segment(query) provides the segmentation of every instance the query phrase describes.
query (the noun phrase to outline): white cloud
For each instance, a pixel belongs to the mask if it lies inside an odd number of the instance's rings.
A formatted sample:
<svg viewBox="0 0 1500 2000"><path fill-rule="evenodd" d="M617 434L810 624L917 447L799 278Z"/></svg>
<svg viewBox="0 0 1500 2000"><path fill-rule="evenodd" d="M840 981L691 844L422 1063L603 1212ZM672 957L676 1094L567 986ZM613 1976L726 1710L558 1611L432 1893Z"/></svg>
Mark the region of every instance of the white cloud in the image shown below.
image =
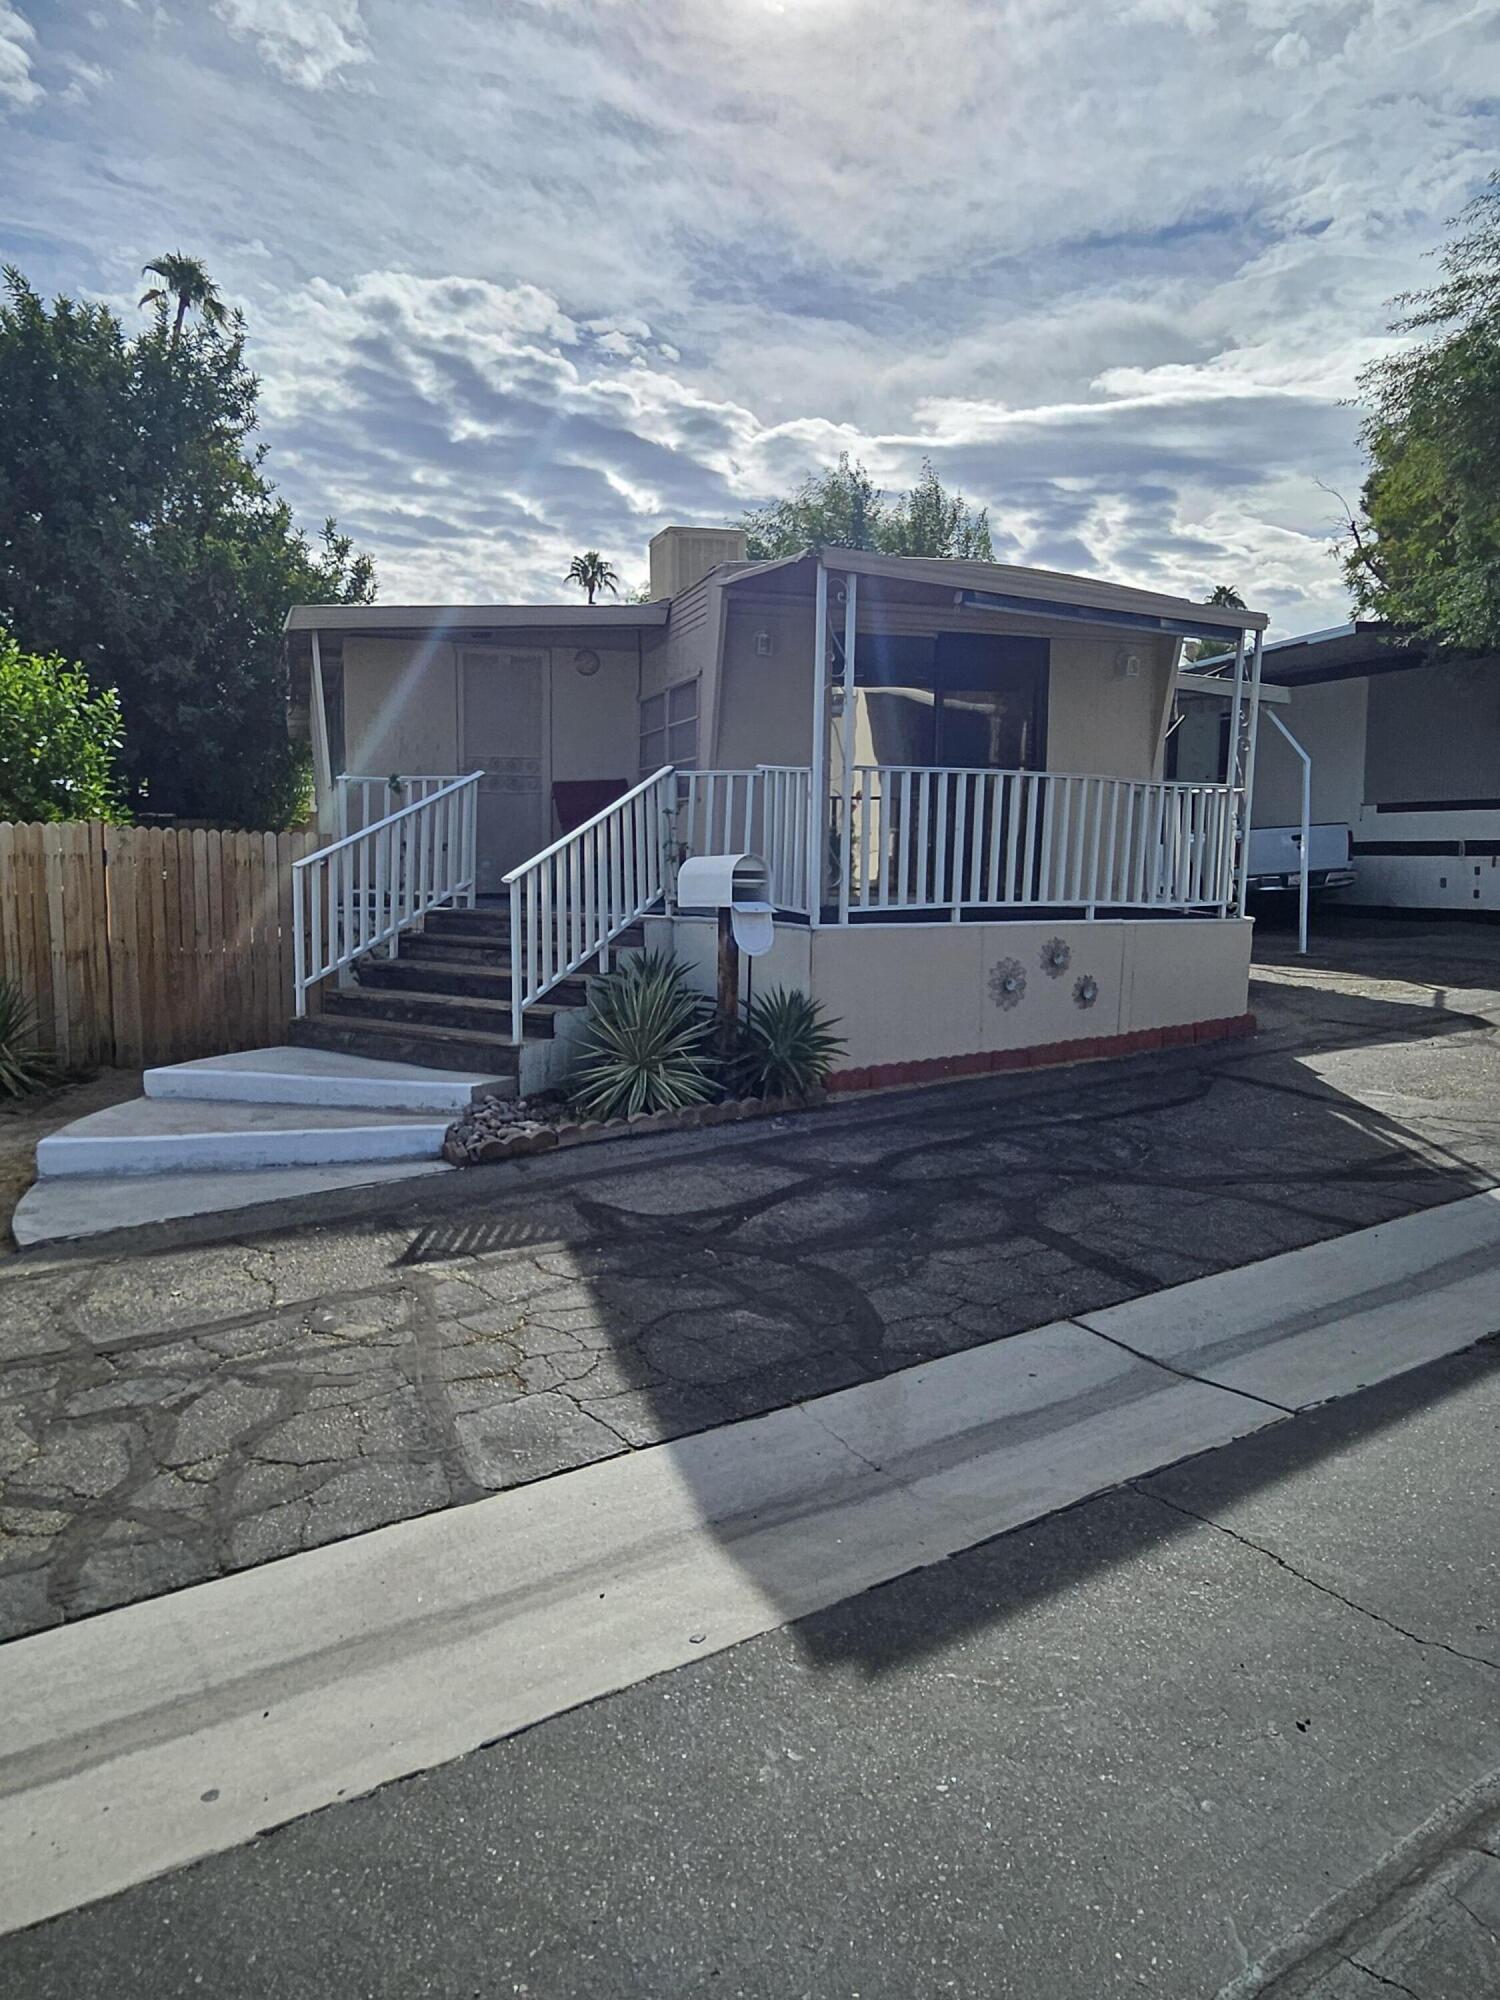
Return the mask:
<svg viewBox="0 0 1500 2000"><path fill-rule="evenodd" d="M45 92L32 76L32 56L36 41L35 32L30 24L8 0L0 0L0 108L25 109L40 102Z"/></svg>
<svg viewBox="0 0 1500 2000"><path fill-rule="evenodd" d="M101 65L83 60L75 56L64 57L64 65L70 73L71 80L61 94L61 101L68 104L82 104L104 87L110 80L111 72Z"/></svg>
<svg viewBox="0 0 1500 2000"><path fill-rule="evenodd" d="M1357 374L1386 343L1387 299L1428 276L1423 256L1500 156L1500 16L1459 0L1120 0L884 1L876 34L858 0L738 0L711 10L680 0L454 0L442 10L356 0L215 0L151 34L146 10L47 34L42 84L68 55L115 73L88 120L34 114L10 177L37 187L37 234L13 246L44 286L134 295L131 270L164 243L183 243L248 303L272 470L310 522L332 508L377 556L386 595L554 594L572 549L596 545L636 576L650 529L667 518L724 520L849 448L890 486L912 477L924 451L994 517L1010 554L1196 591L1221 578L1268 602L1283 626L1333 622L1345 609L1320 481L1357 490ZM325 86L312 118L297 91L378 74L379 97Z"/></svg>
<svg viewBox="0 0 1500 2000"><path fill-rule="evenodd" d="M370 59L358 0L214 0L214 11L234 35L251 40L274 70L291 82L311 90L321 89L341 70Z"/></svg>

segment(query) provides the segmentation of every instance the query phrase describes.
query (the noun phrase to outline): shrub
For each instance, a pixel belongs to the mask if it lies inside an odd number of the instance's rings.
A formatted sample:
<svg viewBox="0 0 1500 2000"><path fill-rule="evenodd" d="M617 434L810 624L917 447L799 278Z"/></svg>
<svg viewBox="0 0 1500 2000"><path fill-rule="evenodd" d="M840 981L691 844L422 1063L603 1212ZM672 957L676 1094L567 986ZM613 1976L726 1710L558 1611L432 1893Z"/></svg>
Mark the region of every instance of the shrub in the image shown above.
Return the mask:
<svg viewBox="0 0 1500 2000"><path fill-rule="evenodd" d="M20 1098L43 1088L55 1079L52 1060L35 1045L35 1017L32 1004L12 981L0 976L0 1096Z"/></svg>
<svg viewBox="0 0 1500 2000"><path fill-rule="evenodd" d="M0 627L0 818L21 822L119 818L114 766L122 735L120 704L113 689L92 690L83 670L58 656L25 652L8 632Z"/></svg>
<svg viewBox="0 0 1500 2000"><path fill-rule="evenodd" d="M806 1097L822 1082L837 1055L847 1044L831 1030L838 1024L826 1019L822 1005L800 990L777 988L752 1002L744 1028L738 1068L740 1083L752 1095Z"/></svg>
<svg viewBox="0 0 1500 2000"><path fill-rule="evenodd" d="M644 953L626 960L617 970L591 981L588 1008L567 1093L574 1107L589 1117L606 1118L705 1103L717 1095L717 1081L709 1045L711 1021L703 1002L687 986L682 968L666 953Z"/></svg>

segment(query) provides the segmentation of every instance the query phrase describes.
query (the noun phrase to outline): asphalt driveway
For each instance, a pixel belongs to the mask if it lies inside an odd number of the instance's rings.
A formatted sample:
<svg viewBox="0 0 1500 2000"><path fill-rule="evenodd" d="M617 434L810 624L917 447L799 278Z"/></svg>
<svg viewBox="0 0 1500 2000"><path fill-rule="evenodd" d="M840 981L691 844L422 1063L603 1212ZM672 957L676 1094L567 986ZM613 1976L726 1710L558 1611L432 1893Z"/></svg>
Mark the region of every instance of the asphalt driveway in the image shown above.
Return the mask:
<svg viewBox="0 0 1500 2000"><path fill-rule="evenodd" d="M475 1170L401 1193L333 1198L298 1212L240 1214L233 1237L182 1224L66 1255L19 1256L0 1269L0 1635L25 1632L764 1409L1472 1192L1500 1180L1500 930L1348 920L1304 963L1267 937L1252 999L1263 1029L1255 1040L1046 1074L892 1094L812 1114Z"/></svg>

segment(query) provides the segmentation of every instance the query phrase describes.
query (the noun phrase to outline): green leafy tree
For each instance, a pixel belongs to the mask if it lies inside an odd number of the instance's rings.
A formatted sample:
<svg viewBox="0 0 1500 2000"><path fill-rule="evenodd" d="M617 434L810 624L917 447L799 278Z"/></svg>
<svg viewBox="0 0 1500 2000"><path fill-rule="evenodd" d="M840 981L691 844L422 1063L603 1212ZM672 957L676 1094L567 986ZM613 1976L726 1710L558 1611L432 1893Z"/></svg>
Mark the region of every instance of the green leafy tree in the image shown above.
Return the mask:
<svg viewBox="0 0 1500 2000"><path fill-rule="evenodd" d="M585 590L588 604L593 605L596 593L602 590L619 596L619 579L617 574L597 550L589 550L574 556L564 581Z"/></svg>
<svg viewBox="0 0 1500 2000"><path fill-rule="evenodd" d="M748 555L761 560L796 554L810 546L854 548L900 555L994 558L986 509L970 509L961 494L950 494L942 485L930 460L924 460L921 478L905 496L891 501L875 484L865 467L844 453L833 468L806 477L791 494L744 515Z"/></svg>
<svg viewBox="0 0 1500 2000"><path fill-rule="evenodd" d="M170 338L173 347L178 343L187 313L195 309L206 326L218 331L229 325L229 314L201 261L176 252L165 254L143 266L142 276L159 276L161 283L144 293L138 303L142 306L153 305L164 315L175 300L176 311Z"/></svg>
<svg viewBox="0 0 1500 2000"><path fill-rule="evenodd" d="M119 818L114 767L122 736L119 700L112 688L92 689L82 669L58 656L23 652L13 636L0 628L0 820L20 822Z"/></svg>
<svg viewBox="0 0 1500 2000"><path fill-rule="evenodd" d="M887 510L883 497L864 468L844 453L833 468L806 477L792 493L744 516L748 553L752 559L765 560L796 554L811 546L834 546L870 550L880 549Z"/></svg>
<svg viewBox="0 0 1500 2000"><path fill-rule="evenodd" d="M1358 610L1410 630L1436 645L1487 652L1500 649L1500 178L1498 174L1457 220L1461 232L1441 255L1442 281L1431 290L1398 298L1393 331L1427 336L1371 365L1360 380L1370 410L1360 433L1370 465L1357 512L1348 519L1343 545L1345 575Z"/></svg>
<svg viewBox="0 0 1500 2000"><path fill-rule="evenodd" d="M949 493L941 483L930 459L923 459L922 476L905 497L886 513L880 545L887 553L911 556L952 557L994 560L987 509L971 510L961 493Z"/></svg>
<svg viewBox="0 0 1500 2000"><path fill-rule="evenodd" d="M92 685L118 690L125 733L118 767L123 801L129 810L253 826L294 824L306 808L306 756L287 740L283 618L293 602L369 602L375 593L372 566L329 521L319 543L310 544L261 470L265 448L255 440L257 383L243 362L243 328L236 319L225 334L189 322L176 338L164 319L132 338L106 307L59 298L49 308L15 270L8 270L0 313L0 616L24 649L54 649L81 663Z"/></svg>

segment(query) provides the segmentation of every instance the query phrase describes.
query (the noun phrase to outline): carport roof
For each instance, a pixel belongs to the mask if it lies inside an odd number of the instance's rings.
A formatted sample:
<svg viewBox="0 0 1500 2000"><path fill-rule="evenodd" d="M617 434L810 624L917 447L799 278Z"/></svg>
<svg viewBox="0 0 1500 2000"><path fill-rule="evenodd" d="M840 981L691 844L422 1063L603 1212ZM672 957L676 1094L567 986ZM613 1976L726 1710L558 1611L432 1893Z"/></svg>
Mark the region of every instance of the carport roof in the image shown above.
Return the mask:
<svg viewBox="0 0 1500 2000"><path fill-rule="evenodd" d="M780 571L789 585L800 565L810 572L819 558L830 571L864 577L911 590L940 592L962 606L1154 633L1236 640L1239 632L1264 630L1269 616L1263 612L1211 605L1101 579L981 560L895 556L831 546L761 563L721 567L719 575L726 588L753 587Z"/></svg>

